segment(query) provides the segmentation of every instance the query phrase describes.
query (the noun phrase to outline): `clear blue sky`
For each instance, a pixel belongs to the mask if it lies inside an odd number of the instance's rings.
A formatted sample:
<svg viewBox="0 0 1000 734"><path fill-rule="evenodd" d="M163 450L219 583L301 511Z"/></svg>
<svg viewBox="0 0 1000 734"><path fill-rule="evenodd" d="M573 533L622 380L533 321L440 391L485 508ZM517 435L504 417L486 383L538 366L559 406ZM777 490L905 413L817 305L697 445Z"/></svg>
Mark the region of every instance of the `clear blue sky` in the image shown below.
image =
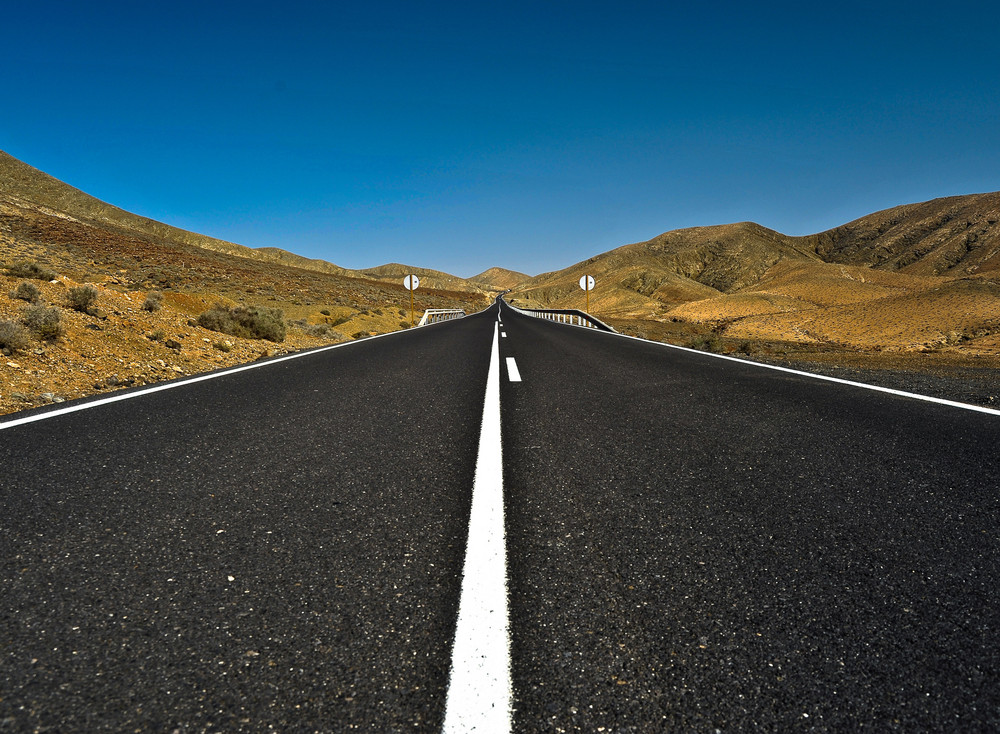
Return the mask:
<svg viewBox="0 0 1000 734"><path fill-rule="evenodd" d="M675 228L750 220L792 235L818 232L882 208L941 196L1000 190L1000 6L994 2L576 2L211 2L35 2L7 3L2 14L0 149L95 196L142 215L249 246L276 246L352 268L401 261L467 276L496 265L536 274Z"/></svg>

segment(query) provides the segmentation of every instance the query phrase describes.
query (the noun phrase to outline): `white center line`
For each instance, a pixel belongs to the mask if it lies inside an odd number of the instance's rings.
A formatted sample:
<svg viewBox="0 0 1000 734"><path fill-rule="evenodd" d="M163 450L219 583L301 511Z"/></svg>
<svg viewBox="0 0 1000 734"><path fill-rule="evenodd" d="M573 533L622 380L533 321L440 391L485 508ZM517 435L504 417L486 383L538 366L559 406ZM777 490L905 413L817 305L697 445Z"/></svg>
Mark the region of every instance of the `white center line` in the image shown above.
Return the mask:
<svg viewBox="0 0 1000 734"><path fill-rule="evenodd" d="M502 338L506 338L506 332L501 332L501 334L500 334Z"/></svg>
<svg viewBox="0 0 1000 734"><path fill-rule="evenodd" d="M514 357L507 357L506 362L509 380L511 382L521 382L521 377Z"/></svg>
<svg viewBox="0 0 1000 734"><path fill-rule="evenodd" d="M503 477L500 414L498 327L495 327L483 412L481 433L473 489L467 546L443 730L447 733L470 732L509 732L511 728L511 710L510 643L507 600L506 561L504 526Z"/></svg>

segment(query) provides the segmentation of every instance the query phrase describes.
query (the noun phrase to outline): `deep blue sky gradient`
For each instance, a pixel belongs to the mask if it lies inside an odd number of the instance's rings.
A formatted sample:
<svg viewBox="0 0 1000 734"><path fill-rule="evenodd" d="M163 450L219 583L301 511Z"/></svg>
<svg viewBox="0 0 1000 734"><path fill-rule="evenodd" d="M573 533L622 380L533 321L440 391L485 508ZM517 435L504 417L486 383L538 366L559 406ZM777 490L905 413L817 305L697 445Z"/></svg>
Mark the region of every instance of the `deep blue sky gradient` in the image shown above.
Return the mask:
<svg viewBox="0 0 1000 734"><path fill-rule="evenodd" d="M250 246L276 246L352 268L398 261L469 276L495 264L536 274L675 228L750 220L792 235L819 232L881 208L943 196L1000 189L1000 5L983 2L692 3L616 2L255 2L37 2L6 5L2 18L0 149L89 193L141 215Z"/></svg>

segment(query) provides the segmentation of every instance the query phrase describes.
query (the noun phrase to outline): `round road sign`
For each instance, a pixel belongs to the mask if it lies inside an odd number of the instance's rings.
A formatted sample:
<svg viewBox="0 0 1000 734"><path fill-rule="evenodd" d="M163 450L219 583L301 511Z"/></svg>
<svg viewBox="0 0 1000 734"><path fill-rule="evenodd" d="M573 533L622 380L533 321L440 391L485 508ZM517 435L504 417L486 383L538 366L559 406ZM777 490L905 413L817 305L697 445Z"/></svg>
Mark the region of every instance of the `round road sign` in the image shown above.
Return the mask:
<svg viewBox="0 0 1000 734"><path fill-rule="evenodd" d="M419 278L415 275L409 275L404 278L403 285L412 291L419 287Z"/></svg>
<svg viewBox="0 0 1000 734"><path fill-rule="evenodd" d="M588 275L587 275L581 277L579 284L581 288L586 291L594 290L595 281L593 277Z"/></svg>

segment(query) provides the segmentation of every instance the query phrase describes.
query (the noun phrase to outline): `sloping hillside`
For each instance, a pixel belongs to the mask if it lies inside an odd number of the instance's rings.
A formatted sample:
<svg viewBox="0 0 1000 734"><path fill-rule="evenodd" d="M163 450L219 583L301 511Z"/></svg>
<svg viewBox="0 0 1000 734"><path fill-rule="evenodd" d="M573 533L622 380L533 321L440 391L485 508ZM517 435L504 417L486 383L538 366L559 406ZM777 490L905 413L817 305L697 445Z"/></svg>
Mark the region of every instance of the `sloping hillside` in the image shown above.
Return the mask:
<svg viewBox="0 0 1000 734"><path fill-rule="evenodd" d="M402 279L395 276L402 266L393 264L365 270L346 269L323 260L304 257L280 248L272 247L252 248L191 232L136 215L104 202L26 164L0 150L0 192L9 203L25 205L118 233L136 235L146 240L163 244L191 246L253 260L337 275L388 282ZM427 288L480 292L480 287L464 279L435 271L419 270ZM410 267L406 272L416 272Z"/></svg>
<svg viewBox="0 0 1000 734"><path fill-rule="evenodd" d="M941 198L926 202L901 206L875 213L823 233L800 239L803 245L813 250L825 261L857 265L918 275L935 275L956 276L991 273L1000 270L1000 192Z"/></svg>
<svg viewBox="0 0 1000 734"><path fill-rule="evenodd" d="M815 261L818 257L803 244L754 223L740 223L726 225L685 229L668 232L646 242L626 245L555 272L540 275L525 282L515 289L515 296L534 303L579 308L585 303L586 295L578 286L579 278L586 273L595 277L598 284L590 298L592 310L606 314L654 317L679 304L712 297L752 285L775 263L786 258Z"/></svg>
<svg viewBox="0 0 1000 734"><path fill-rule="evenodd" d="M881 211L816 236L790 237L752 223L694 228L668 232L646 242L623 246L558 271L527 280L513 291L516 304L527 306L584 308L586 295L577 284L583 274L594 275L597 284L590 296L590 311L603 317L697 325L724 337L835 345L847 348L917 351L955 346L966 351L984 350L992 354L1000 325L1000 192L942 199Z"/></svg>
<svg viewBox="0 0 1000 734"><path fill-rule="evenodd" d="M493 267L468 279L489 289L498 290L504 290L513 288L528 280L531 277L526 274L499 267Z"/></svg>
<svg viewBox="0 0 1000 734"><path fill-rule="evenodd" d="M347 271L350 275L387 283L402 284L405 277L411 274L417 275L421 288L456 291L467 291L473 293L484 293L485 289L475 282L435 270L405 265L397 263L390 263L376 267L355 271Z"/></svg>
<svg viewBox="0 0 1000 734"><path fill-rule="evenodd" d="M272 354L407 328L410 323L410 298L401 281L361 278L341 268L305 268L309 261L278 250L269 258L237 245L204 246L208 238L142 219L107 205L30 169L30 177L0 180L0 413L237 364ZM218 303L227 309L260 310L267 315L277 342L215 329L219 319L203 322L201 318ZM437 289L425 282L415 295L415 309L458 308L471 312L486 306L488 299L477 292ZM97 302L84 310L73 306L74 288L91 287ZM27 200L37 183L42 204ZM7 166L4 171L24 172L23 164ZM53 319L41 330L37 319ZM55 207L67 207L81 216L75 216Z"/></svg>

